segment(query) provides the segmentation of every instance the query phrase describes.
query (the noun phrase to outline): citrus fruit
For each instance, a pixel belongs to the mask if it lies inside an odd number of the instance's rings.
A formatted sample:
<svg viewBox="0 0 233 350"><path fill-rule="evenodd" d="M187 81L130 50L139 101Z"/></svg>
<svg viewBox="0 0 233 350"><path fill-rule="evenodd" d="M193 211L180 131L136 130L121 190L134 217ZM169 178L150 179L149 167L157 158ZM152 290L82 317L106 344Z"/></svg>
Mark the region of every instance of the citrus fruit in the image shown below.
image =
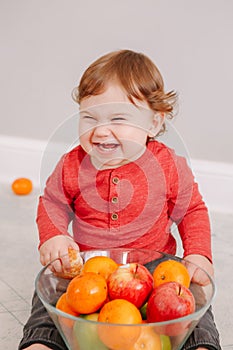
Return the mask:
<svg viewBox="0 0 233 350"><path fill-rule="evenodd" d="M94 256L87 260L83 266L83 273L88 272L93 272L97 273L102 276L107 280L110 275L118 268L118 264L112 259L107 256Z"/></svg>
<svg viewBox="0 0 233 350"><path fill-rule="evenodd" d="M79 275L73 278L70 282L67 288L67 301L70 305L72 309L79 313L84 314L92 313L97 311L104 303L107 297L107 284L105 280L102 276L92 272L87 272L87 273Z"/></svg>
<svg viewBox="0 0 233 350"><path fill-rule="evenodd" d="M56 304L56 308L64 312L74 316L78 316L80 314L78 313L72 309L70 305L68 304L67 299L67 294L66 292L62 294L59 298Z"/></svg>
<svg viewBox="0 0 233 350"><path fill-rule="evenodd" d="M176 260L172 260L170 259L160 263L153 271L154 287L156 287L166 282L177 282L183 285L188 288L190 284L190 276L188 271L186 267L180 262Z"/></svg>
<svg viewBox="0 0 233 350"><path fill-rule="evenodd" d="M67 302L67 294L65 293L63 293L59 298L55 306L58 309L73 316L79 316L79 313L75 312L70 306ZM58 319L61 327L64 332L69 331L70 328L71 330L74 324L74 320L71 319L67 317L61 316L59 314Z"/></svg>
<svg viewBox="0 0 233 350"><path fill-rule="evenodd" d="M74 349L78 348L80 350L108 350L108 348L103 344L99 338L98 333L97 323L98 319L98 313L93 313L86 315L82 315L81 318L85 320L82 321L81 319L75 322L73 330L73 335L75 339L75 343L78 345ZM90 321L94 321L95 322L90 322Z"/></svg>
<svg viewBox="0 0 233 350"><path fill-rule="evenodd" d="M25 195L29 194L32 190L33 188L32 181L30 179L26 178L19 178L13 181L11 188L12 187L13 192L18 195Z"/></svg>
<svg viewBox="0 0 233 350"><path fill-rule="evenodd" d="M147 350L162 350L161 340L160 335L156 334L151 327L147 326L143 326L141 329L141 332L139 337L136 342L132 345L129 350L142 350L140 349Z"/></svg>
<svg viewBox="0 0 233 350"><path fill-rule="evenodd" d="M106 303L101 309L99 314L98 321L100 322L104 322L103 325L99 324L98 327L98 333L101 340L106 346L113 350L127 350L135 343L139 336L141 331L140 327L141 326L137 325L142 323L142 318L140 312L135 305L128 301L123 299L116 299ZM108 323L112 323L109 326Z"/></svg>
<svg viewBox="0 0 233 350"><path fill-rule="evenodd" d="M104 256L93 256L84 263L83 269L83 273L88 272L94 272L101 275L107 280L107 279L110 275L112 273L118 268L118 264L112 259L110 257Z"/></svg>
<svg viewBox="0 0 233 350"><path fill-rule="evenodd" d="M80 255L79 251L76 250L72 248L68 248L68 256L70 268L65 268L63 264L62 268L63 266L63 271L61 272L55 272L56 276L68 279L71 279L80 274L83 266L83 261Z"/></svg>

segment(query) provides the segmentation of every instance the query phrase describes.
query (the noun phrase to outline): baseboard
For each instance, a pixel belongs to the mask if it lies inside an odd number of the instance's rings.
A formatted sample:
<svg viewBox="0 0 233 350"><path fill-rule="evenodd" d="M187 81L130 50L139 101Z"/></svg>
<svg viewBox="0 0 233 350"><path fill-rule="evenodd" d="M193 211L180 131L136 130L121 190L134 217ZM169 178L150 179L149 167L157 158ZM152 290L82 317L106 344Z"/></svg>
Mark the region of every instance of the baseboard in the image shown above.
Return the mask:
<svg viewBox="0 0 233 350"><path fill-rule="evenodd" d="M46 146L46 142L38 140L30 139L23 138L11 137L0 135L0 162L1 166L0 177L0 182L5 183L12 183L13 180L19 177L25 177L30 178L33 182L35 187L39 187L40 181L40 169L43 152Z"/></svg>
<svg viewBox="0 0 233 350"><path fill-rule="evenodd" d="M196 160L192 159L191 162L192 169L196 179L199 185L200 190L210 210L220 212L233 213L233 163L215 162L204 160Z"/></svg>
<svg viewBox="0 0 233 350"><path fill-rule="evenodd" d="M0 177L0 182L11 184L14 179L18 177L29 177L33 182L35 187L40 187L40 171L42 158L48 142L42 140L26 139L0 135L0 162L1 166ZM233 213L233 164L192 159L191 164L196 180L199 184L200 189L210 211L215 211Z"/></svg>

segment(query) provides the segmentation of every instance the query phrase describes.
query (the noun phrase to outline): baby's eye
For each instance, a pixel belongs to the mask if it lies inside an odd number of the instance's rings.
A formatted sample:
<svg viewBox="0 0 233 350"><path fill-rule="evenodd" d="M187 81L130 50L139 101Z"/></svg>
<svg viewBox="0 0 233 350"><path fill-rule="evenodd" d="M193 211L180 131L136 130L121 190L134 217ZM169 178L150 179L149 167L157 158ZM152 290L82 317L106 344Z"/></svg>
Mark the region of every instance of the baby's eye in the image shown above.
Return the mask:
<svg viewBox="0 0 233 350"><path fill-rule="evenodd" d="M82 118L83 121L87 121L90 122L95 121L95 118L89 115L83 115Z"/></svg>
<svg viewBox="0 0 233 350"><path fill-rule="evenodd" d="M86 119L95 119L93 117L88 115L85 115L81 118Z"/></svg>
<svg viewBox="0 0 233 350"><path fill-rule="evenodd" d="M110 120L113 122L121 122L126 120L126 118L121 116L116 116L118 117L114 117Z"/></svg>

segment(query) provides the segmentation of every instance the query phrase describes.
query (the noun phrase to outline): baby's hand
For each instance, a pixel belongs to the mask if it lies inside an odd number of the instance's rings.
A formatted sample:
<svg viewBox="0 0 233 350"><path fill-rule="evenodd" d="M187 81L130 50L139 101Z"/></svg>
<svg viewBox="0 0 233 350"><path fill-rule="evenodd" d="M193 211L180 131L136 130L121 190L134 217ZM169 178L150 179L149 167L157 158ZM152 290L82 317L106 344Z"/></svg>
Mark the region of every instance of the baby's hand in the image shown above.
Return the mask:
<svg viewBox="0 0 233 350"><path fill-rule="evenodd" d="M58 235L51 238L42 244L39 250L40 254L40 261L43 266L47 265L47 264L56 259L58 259L53 264L53 268L55 272L62 273L64 268L65 269L69 269L70 267L70 263L68 255L68 248L72 248L79 251L79 247L70 236L62 235Z"/></svg>
<svg viewBox="0 0 233 350"><path fill-rule="evenodd" d="M185 257L184 260L189 261L197 265L207 272L213 279L214 276L214 271L212 263L204 256L196 254L192 254ZM191 279L193 282L204 286L210 283L209 279L206 275L202 270L195 266L187 265L187 266Z"/></svg>

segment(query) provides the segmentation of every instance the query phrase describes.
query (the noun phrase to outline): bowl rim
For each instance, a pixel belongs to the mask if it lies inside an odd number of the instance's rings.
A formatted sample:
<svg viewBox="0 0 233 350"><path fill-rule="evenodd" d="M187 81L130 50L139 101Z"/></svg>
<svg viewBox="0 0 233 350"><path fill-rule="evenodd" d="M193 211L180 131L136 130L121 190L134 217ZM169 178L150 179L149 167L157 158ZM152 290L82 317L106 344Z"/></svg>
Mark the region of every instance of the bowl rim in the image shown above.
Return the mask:
<svg viewBox="0 0 233 350"><path fill-rule="evenodd" d="M188 321L195 321L199 322L200 318L199 315L203 313L203 309L208 310L215 296L216 292L216 287L213 279L204 269L200 267L196 264L186 260L189 264L197 266L200 269L207 275L210 281L208 285L210 284L212 288L211 295L208 302L203 306L199 309L190 314L176 319L159 322L144 323L134 324L114 323L102 322L91 320L86 319L85 317L79 316L75 316L62 311L57 308L53 305L44 300L44 299L37 287L40 278L49 268L49 264L61 258L56 258L49 263L40 270L36 277L35 282L35 286L36 292L40 300L47 310L50 309L54 313L61 317L65 317L74 321L83 322L87 322L91 324L103 325L114 326L125 326L129 327L142 326L162 327L173 324ZM116 250L129 251L137 251L152 252L161 254L161 256L170 258L174 260L180 261L184 261L184 259L178 256L162 252L155 250L142 249L132 248L112 248L110 249L92 249L84 251L80 251L81 255L88 252L106 252ZM51 270L49 271L55 276ZM67 281L71 281L68 278Z"/></svg>

